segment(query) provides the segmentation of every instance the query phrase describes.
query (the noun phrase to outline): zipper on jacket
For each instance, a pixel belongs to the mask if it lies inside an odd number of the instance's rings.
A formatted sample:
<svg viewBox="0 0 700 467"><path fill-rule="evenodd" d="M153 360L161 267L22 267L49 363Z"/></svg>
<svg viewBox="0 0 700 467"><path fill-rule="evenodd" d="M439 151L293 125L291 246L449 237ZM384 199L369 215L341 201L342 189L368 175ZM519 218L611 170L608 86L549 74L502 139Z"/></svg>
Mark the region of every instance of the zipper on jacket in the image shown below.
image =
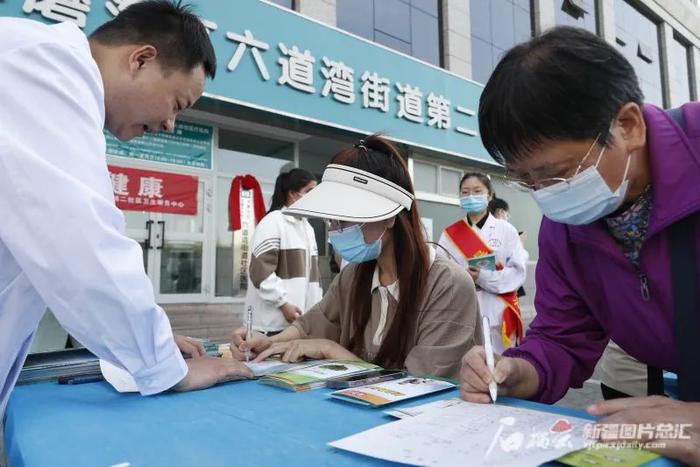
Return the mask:
<svg viewBox="0 0 700 467"><path fill-rule="evenodd" d="M650 292L648 283L648 279L647 275L640 271L638 272L640 283L640 287L641 295L644 301L649 301L650 299Z"/></svg>

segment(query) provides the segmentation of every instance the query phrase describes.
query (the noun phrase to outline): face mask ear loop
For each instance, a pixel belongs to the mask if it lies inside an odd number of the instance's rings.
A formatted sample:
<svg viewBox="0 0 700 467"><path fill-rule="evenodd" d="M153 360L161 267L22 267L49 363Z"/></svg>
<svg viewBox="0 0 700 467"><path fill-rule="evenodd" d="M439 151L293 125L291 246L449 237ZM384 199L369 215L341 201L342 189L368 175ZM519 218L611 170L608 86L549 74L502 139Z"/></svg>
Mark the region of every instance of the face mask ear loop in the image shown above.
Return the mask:
<svg viewBox="0 0 700 467"><path fill-rule="evenodd" d="M628 172L631 161L631 154L628 154L627 162L626 165L625 169L620 185L616 191L620 189L627 179Z"/></svg>
<svg viewBox="0 0 700 467"><path fill-rule="evenodd" d="M596 168L598 167L603 154L606 148L604 140L602 147L602 148L595 166ZM614 120L613 120L610 125L608 132L609 136L612 132L614 125ZM599 140L601 135L599 135L597 139L598 140ZM627 169L626 168L625 173L626 174L627 173ZM623 180L624 182L624 177Z"/></svg>

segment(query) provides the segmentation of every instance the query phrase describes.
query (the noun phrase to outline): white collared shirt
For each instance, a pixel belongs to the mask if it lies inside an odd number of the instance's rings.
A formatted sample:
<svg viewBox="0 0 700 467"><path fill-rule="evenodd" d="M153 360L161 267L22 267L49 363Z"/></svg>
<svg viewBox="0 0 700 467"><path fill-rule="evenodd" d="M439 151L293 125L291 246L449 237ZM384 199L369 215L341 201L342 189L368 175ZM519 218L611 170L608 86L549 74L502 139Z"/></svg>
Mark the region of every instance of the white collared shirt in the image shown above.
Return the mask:
<svg viewBox="0 0 700 467"><path fill-rule="evenodd" d="M141 247L124 235L124 215L116 208L105 156L105 141L102 131L105 116L103 81L84 34L71 22L48 26L31 20L0 18L0 108L0 419L24 361L39 322L48 306L65 329L95 354L128 370L134 377L142 394L151 394L163 391L178 383L187 373L187 367L174 341L167 316L155 302L152 286L144 270Z"/></svg>
<svg viewBox="0 0 700 467"><path fill-rule="evenodd" d="M387 286L382 286L379 279L379 268L377 264L375 268L372 281L371 291L372 293L378 288L380 295L380 316L378 325L373 338L373 345L380 346L382 342L387 320L388 308L389 303L388 298L389 293L397 303L400 295L398 280ZM429 267L432 266L436 256L435 250L429 246Z"/></svg>

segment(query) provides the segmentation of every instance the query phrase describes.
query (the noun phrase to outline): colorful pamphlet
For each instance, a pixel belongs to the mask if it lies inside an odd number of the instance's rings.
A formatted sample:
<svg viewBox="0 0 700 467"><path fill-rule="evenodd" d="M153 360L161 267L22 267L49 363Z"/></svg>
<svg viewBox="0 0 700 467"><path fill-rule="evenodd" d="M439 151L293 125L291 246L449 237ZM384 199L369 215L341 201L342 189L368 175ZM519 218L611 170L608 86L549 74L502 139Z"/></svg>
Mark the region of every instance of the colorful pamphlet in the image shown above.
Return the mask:
<svg viewBox="0 0 700 467"><path fill-rule="evenodd" d="M646 464L660 457L659 455L645 450L632 448L592 447L567 454L556 461L566 465L577 467L634 467Z"/></svg>
<svg viewBox="0 0 700 467"><path fill-rule="evenodd" d="M376 365L361 361L352 361L324 360L308 364L302 366L288 371L284 371L263 376L260 381L267 384L284 388L299 392L326 386L326 381L330 379L371 372L382 369Z"/></svg>
<svg viewBox="0 0 700 467"><path fill-rule="evenodd" d="M481 256L472 258L468 260L469 267L473 267L486 270L495 271L497 263L495 255L491 255Z"/></svg>
<svg viewBox="0 0 700 467"><path fill-rule="evenodd" d="M407 377L399 379L355 388L344 389L337 391L331 394L332 397L351 402L378 407L454 388L454 384L450 382L428 378Z"/></svg>

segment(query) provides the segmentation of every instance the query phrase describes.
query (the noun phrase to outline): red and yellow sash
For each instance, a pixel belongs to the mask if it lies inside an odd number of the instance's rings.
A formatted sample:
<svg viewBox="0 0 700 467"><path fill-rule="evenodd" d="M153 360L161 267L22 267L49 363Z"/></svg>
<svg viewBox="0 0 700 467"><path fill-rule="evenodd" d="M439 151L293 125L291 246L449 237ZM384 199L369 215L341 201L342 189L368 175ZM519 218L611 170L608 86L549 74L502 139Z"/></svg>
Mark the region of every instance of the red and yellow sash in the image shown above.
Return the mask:
<svg viewBox="0 0 700 467"><path fill-rule="evenodd" d="M493 254L493 251L475 230L468 224L466 220L462 219L446 228L445 232L447 236L467 260L488 255ZM507 349L512 346L512 336L514 336L516 345L520 343L523 333L522 319L516 290L508 293L499 294L505 305L503 313L503 321L501 329L501 334L504 345ZM503 269L503 265L499 262L496 267L499 271Z"/></svg>

